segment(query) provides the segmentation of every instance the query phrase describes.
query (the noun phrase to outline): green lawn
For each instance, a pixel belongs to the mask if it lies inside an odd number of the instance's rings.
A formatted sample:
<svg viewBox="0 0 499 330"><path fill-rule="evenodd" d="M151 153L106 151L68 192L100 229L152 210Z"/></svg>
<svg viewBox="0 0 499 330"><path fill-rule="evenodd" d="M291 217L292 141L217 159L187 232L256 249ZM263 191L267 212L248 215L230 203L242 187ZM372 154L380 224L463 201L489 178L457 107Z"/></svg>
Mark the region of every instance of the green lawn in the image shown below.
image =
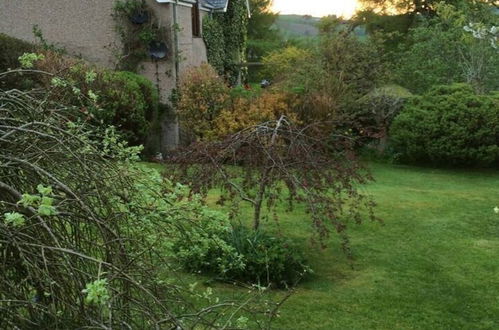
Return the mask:
<svg viewBox="0 0 499 330"><path fill-rule="evenodd" d="M315 274L299 285L295 293L281 309L281 315L274 325L274 329L499 329L499 215L493 213L493 207L499 204L499 171L441 170L381 164L371 164L376 181L365 188L378 202L377 215L384 220L384 224L368 222L360 226L355 225L350 229L351 243L355 259L351 263L340 250L338 238L332 236L328 249L322 250L310 243L311 231L308 219L300 207L291 213L280 212L281 221L278 226L271 219L263 224L263 228L292 237L304 245ZM232 287L217 285L220 294L237 291ZM217 196L211 195L208 203L213 203ZM282 292L275 291L273 295L280 296Z"/></svg>
<svg viewBox="0 0 499 330"><path fill-rule="evenodd" d="M439 170L380 164L372 164L376 182L365 187L378 201L377 214L384 220L384 224L372 223L351 227L351 239L355 260L350 263L340 250L338 240L333 237L327 249L321 250L310 243L311 231L306 215L299 209L291 213L281 213L280 231L304 243L315 274L297 288L295 293L282 308L281 316L274 325L274 329L499 329L499 215L493 213L493 207L499 203L499 172ZM278 230L271 219L263 228Z"/></svg>

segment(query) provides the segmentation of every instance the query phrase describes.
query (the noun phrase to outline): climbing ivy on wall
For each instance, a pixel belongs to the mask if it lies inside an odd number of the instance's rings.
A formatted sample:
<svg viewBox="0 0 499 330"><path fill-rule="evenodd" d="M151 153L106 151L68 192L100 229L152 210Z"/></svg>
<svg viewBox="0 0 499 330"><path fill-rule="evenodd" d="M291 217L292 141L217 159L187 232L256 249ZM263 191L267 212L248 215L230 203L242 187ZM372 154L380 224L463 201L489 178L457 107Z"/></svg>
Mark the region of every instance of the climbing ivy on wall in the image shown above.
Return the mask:
<svg viewBox="0 0 499 330"><path fill-rule="evenodd" d="M167 32L165 28L160 25L158 20L152 11L143 0L117 0L114 4L114 12L113 16L116 24L116 30L120 36L123 46L123 53L119 54L118 63L118 68L122 70L137 72L140 63L148 59L148 49L152 43L166 42Z"/></svg>
<svg viewBox="0 0 499 330"><path fill-rule="evenodd" d="M226 77L231 84L235 84L241 69L239 63L244 62L245 58L247 39L248 14L246 4L246 0L230 0L228 8L226 13L215 13L203 23L203 37L207 45L208 57L208 61L222 74Z"/></svg>
<svg viewBox="0 0 499 330"><path fill-rule="evenodd" d="M203 38L206 44L208 61L216 70L220 75L223 75L225 70L226 56L224 33L223 28L219 20L212 16L208 16L203 19Z"/></svg>

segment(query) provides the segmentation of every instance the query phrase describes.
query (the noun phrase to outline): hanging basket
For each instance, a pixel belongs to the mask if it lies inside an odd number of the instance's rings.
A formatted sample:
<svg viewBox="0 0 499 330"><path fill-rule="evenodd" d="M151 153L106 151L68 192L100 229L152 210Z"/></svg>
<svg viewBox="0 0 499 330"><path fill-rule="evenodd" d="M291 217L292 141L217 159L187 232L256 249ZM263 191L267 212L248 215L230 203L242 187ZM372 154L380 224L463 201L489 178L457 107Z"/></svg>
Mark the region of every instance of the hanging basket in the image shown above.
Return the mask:
<svg viewBox="0 0 499 330"><path fill-rule="evenodd" d="M144 10L140 10L142 11L137 11L130 15L129 18L132 23L135 24L139 25L144 24L148 22L150 16L148 12Z"/></svg>
<svg viewBox="0 0 499 330"><path fill-rule="evenodd" d="M166 58L166 57L168 53L168 48L165 42L155 41L154 41L149 44L149 54L152 59L157 60Z"/></svg>

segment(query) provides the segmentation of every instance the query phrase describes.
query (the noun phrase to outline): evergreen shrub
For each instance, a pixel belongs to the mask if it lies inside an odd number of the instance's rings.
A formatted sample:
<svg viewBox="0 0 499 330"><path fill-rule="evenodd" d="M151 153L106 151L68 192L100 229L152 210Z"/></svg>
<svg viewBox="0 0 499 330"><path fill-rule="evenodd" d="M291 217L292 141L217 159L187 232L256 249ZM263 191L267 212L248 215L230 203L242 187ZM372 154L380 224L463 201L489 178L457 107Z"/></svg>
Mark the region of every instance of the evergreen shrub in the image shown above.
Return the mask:
<svg viewBox="0 0 499 330"><path fill-rule="evenodd" d="M491 166L499 164L499 98L497 94L481 95L475 93L470 85L463 84L456 84L452 85L435 87L424 95L411 98L392 124L390 132L392 147L402 161L414 163L421 162L444 165L465 166Z"/></svg>

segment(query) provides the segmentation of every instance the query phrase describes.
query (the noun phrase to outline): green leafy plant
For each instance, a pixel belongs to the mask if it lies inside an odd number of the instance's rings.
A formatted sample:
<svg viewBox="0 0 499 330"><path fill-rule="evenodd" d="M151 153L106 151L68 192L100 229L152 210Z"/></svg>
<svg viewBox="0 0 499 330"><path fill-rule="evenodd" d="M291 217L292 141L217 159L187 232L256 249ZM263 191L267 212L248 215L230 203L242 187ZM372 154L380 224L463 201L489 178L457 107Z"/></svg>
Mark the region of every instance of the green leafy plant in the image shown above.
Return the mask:
<svg viewBox="0 0 499 330"><path fill-rule="evenodd" d="M24 207L31 207L36 208L39 215L42 216L53 216L57 214L57 210L53 204L54 203L53 193L52 187L46 187L40 184L36 187L39 194L23 194L21 199L17 202Z"/></svg>
<svg viewBox="0 0 499 330"><path fill-rule="evenodd" d="M293 46L289 46L281 50L273 51L262 59L262 61L265 65L263 71L263 75L268 79L272 79L272 81L281 81L289 77L299 64L310 60L312 55L310 51Z"/></svg>
<svg viewBox="0 0 499 330"><path fill-rule="evenodd" d="M84 61L66 56L50 51L42 50L40 54L24 52L19 54L13 51L0 54L0 68L3 60L6 65L17 62L12 68L19 68L19 61L23 61L22 65L49 74L36 75L30 70L17 70L8 75L4 75L0 81L0 87L7 83L10 87L26 90L34 87L55 90L49 96L50 101L73 105L74 117L78 117L82 114L95 123L116 127L131 145L145 144L150 133L151 125L157 122L160 115L159 92L152 82L143 76L125 71L117 71L99 68L88 64ZM18 43L21 48L26 46L23 42L10 38L0 36L0 46L13 47ZM3 56L16 56L8 59L2 60Z"/></svg>
<svg viewBox="0 0 499 330"><path fill-rule="evenodd" d="M19 61L21 65L22 68L28 69L33 68L36 61L39 61L45 59L45 56L42 54L29 53L25 53L19 57Z"/></svg>
<svg viewBox="0 0 499 330"><path fill-rule="evenodd" d="M178 261L183 268L194 273L202 273L215 276L219 279L268 286L283 287L296 285L310 270L301 251L288 240L271 236L261 231L253 231L241 226L232 227L227 217L219 212L210 210L202 206L198 195L188 200L188 205L178 201L174 207L168 210L176 210L175 214L189 215L187 223L183 218L167 217L163 219L174 226L171 232L175 233L170 240L168 248L173 258ZM177 188L175 195L178 199L182 197ZM183 195L188 196L188 191L185 186Z"/></svg>
<svg viewBox="0 0 499 330"><path fill-rule="evenodd" d="M81 291L85 294L85 303L89 305L93 305L102 306L106 304L110 298L110 295L108 289L108 284L107 279L99 279L92 282L86 284L86 288Z"/></svg>
<svg viewBox="0 0 499 330"><path fill-rule="evenodd" d="M356 125L356 132L362 139L363 144L373 142L378 154L382 155L385 151L388 145L388 131L393 120L401 111L405 103L412 95L408 90L396 85L389 85L374 89L353 103L350 111Z"/></svg>
<svg viewBox="0 0 499 330"><path fill-rule="evenodd" d="M155 30L151 29L147 28L149 29L142 29L139 34L138 37L143 43L147 45L157 39L157 33Z"/></svg>
<svg viewBox="0 0 499 330"><path fill-rule="evenodd" d="M355 35L334 29L320 36L320 41L305 50L295 47L288 47L283 51L279 50L270 54L264 58L264 62L270 64L266 71L276 79L273 87L288 93L295 99L293 108L303 123L324 122L324 135L331 134L333 123L353 128L349 116L349 111L352 104L377 86L387 80L388 73L386 65L383 61L383 49L374 38L364 41L359 40Z"/></svg>
<svg viewBox="0 0 499 330"><path fill-rule="evenodd" d="M25 54L30 54L36 51L36 46L30 43L8 36L4 34L0 34L0 47L3 50L0 54L0 70L3 72L9 69L13 69L18 67L19 63L19 57Z"/></svg>
<svg viewBox="0 0 499 330"><path fill-rule="evenodd" d="M223 28L221 25L220 20L212 16L209 16L203 19L203 39L206 45L208 62L217 70L218 74L223 76L225 68L226 60L226 56L225 41L224 37Z"/></svg>
<svg viewBox="0 0 499 330"><path fill-rule="evenodd" d="M59 54L48 52L43 61L37 61L36 69L54 73L63 72L57 76L43 79L40 83L47 88L53 88L58 91L52 95L53 100L72 104L83 113L87 115L89 119L107 126L114 126L131 145L145 144L152 123L156 121L159 115L159 96L158 91L151 81L140 75L125 71L115 71L97 68L78 60L62 58Z"/></svg>
<svg viewBox="0 0 499 330"><path fill-rule="evenodd" d="M24 215L17 212L10 212L4 214L4 219L5 223L9 225L13 225L15 227L20 227L24 225L25 223L25 219Z"/></svg>
<svg viewBox="0 0 499 330"><path fill-rule="evenodd" d="M272 285L278 287L291 287L295 285L312 270L306 265L306 261L302 251L288 239L273 236L260 230L256 231L251 230L243 226L236 226L228 233L227 240L228 244L233 247L241 257L244 264L244 268L234 268L229 270L224 276L229 279L253 283L265 286Z"/></svg>
<svg viewBox="0 0 499 330"><path fill-rule="evenodd" d="M175 208L182 211L184 216L188 216L189 221L181 220L172 232L176 232L171 242L171 251L172 255L185 269L195 272L201 272L214 275L223 278L235 279L230 275L246 268L242 255L224 238L231 232L231 226L227 216L219 212L213 211L201 206L201 199L197 198L189 201L189 206L178 203ZM177 220L172 218L168 220L174 225Z"/></svg>
<svg viewBox="0 0 499 330"><path fill-rule="evenodd" d="M124 0L122 1L120 0L115 2L114 7L115 11L124 13L128 15L131 15L138 11L146 10L145 6L145 2L144 1L136 0Z"/></svg>
<svg viewBox="0 0 499 330"><path fill-rule="evenodd" d="M0 49L3 49L0 53L0 72L3 72L15 69L19 67L19 57L25 54L37 53L39 51L35 45L0 33ZM24 89L33 87L34 83L32 77L25 75L24 76L18 75L8 75L0 79L0 88L15 88Z"/></svg>
<svg viewBox="0 0 499 330"><path fill-rule="evenodd" d="M469 21L478 19L486 24L494 24L497 20L497 16L489 6L480 2L462 1L464 2L452 4L445 2L433 5L438 15L424 19L408 33L407 40L399 45L400 50L396 54L394 70L396 82L414 93L424 93L437 85L447 85L455 83L469 83L479 94L499 89L499 58L488 37L474 38L472 33L466 32L465 27L470 28Z"/></svg>

